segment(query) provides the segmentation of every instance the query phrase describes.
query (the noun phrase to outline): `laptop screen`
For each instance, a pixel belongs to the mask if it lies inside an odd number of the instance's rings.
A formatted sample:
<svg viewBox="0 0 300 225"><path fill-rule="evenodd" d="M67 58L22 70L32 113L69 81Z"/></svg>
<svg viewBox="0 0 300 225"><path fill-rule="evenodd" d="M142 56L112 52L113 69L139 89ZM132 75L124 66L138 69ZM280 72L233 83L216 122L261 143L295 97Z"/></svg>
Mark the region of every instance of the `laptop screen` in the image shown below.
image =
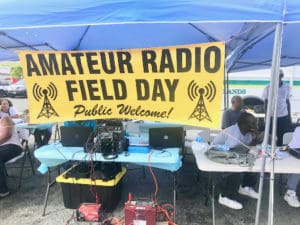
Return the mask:
<svg viewBox="0 0 300 225"><path fill-rule="evenodd" d="M184 129L181 127L167 127L163 128L150 128L149 131L149 145L153 148L160 148L158 149L165 148L170 148L175 147L182 148L184 145Z"/></svg>
<svg viewBox="0 0 300 225"><path fill-rule="evenodd" d="M84 147L88 140L93 130L91 127L77 126L62 126L61 128L60 126L61 136L61 142L63 146L68 147Z"/></svg>

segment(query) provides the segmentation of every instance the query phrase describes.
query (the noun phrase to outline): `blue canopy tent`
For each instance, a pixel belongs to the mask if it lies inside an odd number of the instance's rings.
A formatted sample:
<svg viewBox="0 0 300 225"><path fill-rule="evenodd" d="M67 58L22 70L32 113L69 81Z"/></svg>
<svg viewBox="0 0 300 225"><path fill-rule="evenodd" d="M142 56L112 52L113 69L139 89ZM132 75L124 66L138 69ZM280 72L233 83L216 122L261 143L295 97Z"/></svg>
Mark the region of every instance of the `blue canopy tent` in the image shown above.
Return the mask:
<svg viewBox="0 0 300 225"><path fill-rule="evenodd" d="M14 0L0 2L0 60L18 60L15 50L23 49L50 50L60 50L111 49L149 47L198 43L210 41L225 41L228 55L232 61L251 44L274 31L274 22L282 21L283 15L284 2L274 0L270 1L266 0L245 1L238 3L233 0L224 1L218 0L209 3L203 1L183 0L179 1L161 0L147 1L143 0L137 1L130 0L76 1L67 0L63 2L56 0L50 2L33 0L24 2ZM229 64L228 69L235 70Z"/></svg>
<svg viewBox="0 0 300 225"><path fill-rule="evenodd" d="M15 50L76 50L99 49L114 49L163 46L189 44L213 41L226 41L226 71L245 70L272 67L271 90L269 94L269 102L274 98L277 103L278 81L279 66L300 64L300 51L298 43L298 39L300 16L300 2L295 0L253 0L249 1L223 0L206 1L192 0L135 0L109 0L95 1L91 0L63 1L56 0L48 1L30 0L22 2L15 0L0 1L0 60L18 60ZM273 183L270 187L269 224L273 224ZM261 198L259 198L256 217L256 225L258 224ZM266 131L270 125L270 113L267 113ZM268 112L276 106L269 104ZM266 137L262 148L266 149ZM262 181L260 187L260 196L262 192ZM271 148L275 149L275 141Z"/></svg>

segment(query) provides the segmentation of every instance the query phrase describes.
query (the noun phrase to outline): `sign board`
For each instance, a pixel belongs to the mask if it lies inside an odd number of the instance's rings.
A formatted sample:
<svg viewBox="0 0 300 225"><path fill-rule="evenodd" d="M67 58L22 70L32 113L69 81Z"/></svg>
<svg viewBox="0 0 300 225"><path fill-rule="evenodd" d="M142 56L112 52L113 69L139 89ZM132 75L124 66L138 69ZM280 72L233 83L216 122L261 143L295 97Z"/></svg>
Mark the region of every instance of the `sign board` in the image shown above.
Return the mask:
<svg viewBox="0 0 300 225"><path fill-rule="evenodd" d="M27 93L29 102L30 122L34 123L113 118L126 118L168 122L215 128L220 127L221 106L223 87L225 48L222 42L211 43L165 47L144 49L79 51L18 51L27 87Z"/></svg>

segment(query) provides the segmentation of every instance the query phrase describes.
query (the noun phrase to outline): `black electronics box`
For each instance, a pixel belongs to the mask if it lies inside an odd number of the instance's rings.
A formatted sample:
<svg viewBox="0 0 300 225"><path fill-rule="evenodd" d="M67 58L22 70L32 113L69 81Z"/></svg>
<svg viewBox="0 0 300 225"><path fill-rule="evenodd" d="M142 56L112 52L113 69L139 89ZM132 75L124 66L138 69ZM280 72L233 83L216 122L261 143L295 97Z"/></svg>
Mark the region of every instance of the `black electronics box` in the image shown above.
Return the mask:
<svg viewBox="0 0 300 225"><path fill-rule="evenodd" d="M56 181L61 184L62 191L64 204L65 207L71 209L75 209L79 208L82 203L96 203L95 193L97 193L100 200L100 204L102 205L102 209L106 212L110 212L114 210L121 198L122 182L124 176L126 172L126 170L123 166L120 170L112 179L108 179L110 175L104 175L105 179L97 179L97 176L104 176L97 174L97 169L94 175L96 179L91 179L89 174L86 170L82 168L78 171L77 164L57 177Z"/></svg>

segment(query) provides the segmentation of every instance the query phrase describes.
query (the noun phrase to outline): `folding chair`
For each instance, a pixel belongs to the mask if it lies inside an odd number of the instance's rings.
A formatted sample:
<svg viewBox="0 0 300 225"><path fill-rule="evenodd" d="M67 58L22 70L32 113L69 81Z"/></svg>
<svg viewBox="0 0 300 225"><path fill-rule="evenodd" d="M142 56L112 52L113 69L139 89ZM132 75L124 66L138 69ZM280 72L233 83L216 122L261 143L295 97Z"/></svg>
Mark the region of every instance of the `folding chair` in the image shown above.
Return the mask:
<svg viewBox="0 0 300 225"><path fill-rule="evenodd" d="M20 137L23 149L23 152L19 155L13 158L5 163L5 170L7 175L8 175L6 166L12 164L13 164L19 160L20 159L22 160L20 169L19 182L18 187L20 188L21 186L25 164L26 158L30 159L29 160L33 175L35 175L34 165L33 162L33 158L30 152L28 144L29 138L29 131L24 129L20 129L22 130L18 130L19 137ZM18 168L20 167L15 167Z"/></svg>

